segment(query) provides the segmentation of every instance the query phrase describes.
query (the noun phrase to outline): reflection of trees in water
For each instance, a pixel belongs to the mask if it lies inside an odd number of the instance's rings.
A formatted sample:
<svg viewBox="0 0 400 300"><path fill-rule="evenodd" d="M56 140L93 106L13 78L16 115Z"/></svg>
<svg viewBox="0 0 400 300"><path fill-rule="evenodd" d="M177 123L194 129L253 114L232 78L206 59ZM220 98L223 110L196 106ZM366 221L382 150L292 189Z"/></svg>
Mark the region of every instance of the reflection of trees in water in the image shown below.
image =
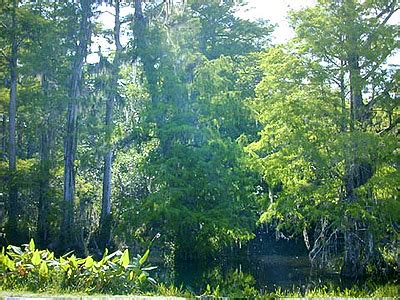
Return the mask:
<svg viewBox="0 0 400 300"><path fill-rule="evenodd" d="M303 242L282 239L276 240L275 234L263 227L256 233L256 237L243 248L226 253L216 260L182 261L176 261L174 267L160 267L158 271L159 281L172 283L178 287L182 287L191 291L195 294L210 293L221 295L229 291L234 295L240 290L251 294L253 290L261 292L274 292L279 289L293 291L299 291L303 293L308 290L325 287L333 290L352 287L354 282L341 280L338 273L313 267L311 263Z"/></svg>
<svg viewBox="0 0 400 300"><path fill-rule="evenodd" d="M331 285L339 287L340 282L337 274L328 274L316 269L312 269L307 255L299 256L271 255L251 257L244 256L239 259L227 258L221 260L192 262L177 262L173 268L160 267L158 275L160 281L172 283L179 287L181 286L197 294L202 293L210 286L211 291L233 289L234 293L238 289L246 290L250 293L252 289L259 291L273 291L280 287L285 290L287 289L310 288L326 285Z"/></svg>
<svg viewBox="0 0 400 300"><path fill-rule="evenodd" d="M222 268L213 268L210 273L206 274L204 281L207 282L205 289L203 293L207 294L211 294L215 296L221 296L228 295L233 298L242 297L256 297L258 293L258 289L256 287L256 281L252 275L236 270L231 269L225 273L222 270Z"/></svg>

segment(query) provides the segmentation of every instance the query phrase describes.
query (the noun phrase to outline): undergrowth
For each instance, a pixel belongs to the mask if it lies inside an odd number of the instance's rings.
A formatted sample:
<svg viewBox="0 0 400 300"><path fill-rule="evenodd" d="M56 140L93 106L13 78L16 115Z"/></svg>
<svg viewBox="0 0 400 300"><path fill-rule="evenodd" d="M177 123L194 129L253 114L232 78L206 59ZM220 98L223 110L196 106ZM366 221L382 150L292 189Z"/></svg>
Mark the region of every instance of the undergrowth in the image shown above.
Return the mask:
<svg viewBox="0 0 400 300"><path fill-rule="evenodd" d="M400 289L398 281L382 284L368 282L364 284L342 289L334 286L327 286L308 288L294 288L290 290L283 290L279 288L272 292L263 292L256 289L254 279L249 275L236 271L223 278L211 278L201 294L197 295L182 286L169 285L162 283L158 283L150 277L149 272L156 268L146 264L150 251L146 251L143 256L139 255L131 259L128 251L117 251L110 254L106 251L101 260L97 261L90 256L83 258L78 258L71 253L57 258L52 251L36 249L34 241L31 242L21 247L11 246L2 249L0 256L0 298L11 295L27 295L27 293L52 295L80 296L95 295L151 295L196 298L216 299L222 297L256 299L285 298L329 298L333 297L360 298L400 297Z"/></svg>

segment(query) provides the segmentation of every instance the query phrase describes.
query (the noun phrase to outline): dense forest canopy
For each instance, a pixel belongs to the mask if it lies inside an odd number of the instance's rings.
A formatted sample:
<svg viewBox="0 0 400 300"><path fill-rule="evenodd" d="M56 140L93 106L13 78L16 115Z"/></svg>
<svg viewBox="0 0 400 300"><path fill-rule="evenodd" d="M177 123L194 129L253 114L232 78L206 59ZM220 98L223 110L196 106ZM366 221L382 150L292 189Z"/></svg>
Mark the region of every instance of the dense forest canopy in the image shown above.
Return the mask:
<svg viewBox="0 0 400 300"><path fill-rule="evenodd" d="M303 239L313 265L340 269L343 277L356 277L387 271L400 272L400 210L399 93L400 73L397 65L387 63L399 48L399 26L391 21L400 8L398 0L318 0L317 5L290 13L290 22L296 36L285 44L276 45L270 40L275 26L268 22L241 19L236 13L245 1L195 0L115 1L38 1L2 0L0 7L0 189L2 244L22 244L34 238L38 246L63 253L72 249L79 253L101 255L105 248L129 247L137 250L160 234L157 246L162 253L171 253L176 260L206 259L224 251L227 247L251 241L261 223L289 238ZM100 21L105 13L113 20L113 26L110 30Z"/></svg>

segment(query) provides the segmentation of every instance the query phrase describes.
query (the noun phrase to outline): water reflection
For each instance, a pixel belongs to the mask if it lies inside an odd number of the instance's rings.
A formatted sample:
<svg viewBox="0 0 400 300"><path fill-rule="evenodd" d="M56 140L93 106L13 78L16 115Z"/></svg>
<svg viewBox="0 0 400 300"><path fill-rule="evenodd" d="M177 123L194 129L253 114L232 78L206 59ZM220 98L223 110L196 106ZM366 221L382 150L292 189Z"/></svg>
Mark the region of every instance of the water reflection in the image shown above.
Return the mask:
<svg viewBox="0 0 400 300"><path fill-rule="evenodd" d="M203 293L208 285L215 289L218 285L221 290L229 287L230 290L237 288L240 289L253 288L259 291L274 291L279 287L283 290L289 289L302 290L325 285L334 286L340 286L341 282L338 274L329 274L321 272L312 268L306 255L298 256L293 256L273 254L261 256L247 256L239 259L235 258L226 258L220 261L202 262L177 262L174 268L160 267L157 275L160 281L172 283L177 286L181 286L197 294Z"/></svg>

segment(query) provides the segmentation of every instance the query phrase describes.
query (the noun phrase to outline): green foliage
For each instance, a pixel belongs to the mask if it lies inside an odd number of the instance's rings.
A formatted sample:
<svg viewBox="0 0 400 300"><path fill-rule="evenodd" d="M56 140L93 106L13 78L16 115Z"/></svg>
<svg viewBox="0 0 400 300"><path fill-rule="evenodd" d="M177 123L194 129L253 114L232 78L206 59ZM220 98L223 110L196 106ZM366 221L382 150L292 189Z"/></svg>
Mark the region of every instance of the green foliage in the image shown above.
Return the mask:
<svg viewBox="0 0 400 300"><path fill-rule="evenodd" d="M205 291L203 292L203 296L211 296L217 298L221 297L238 298L250 298L254 299L260 296L260 292L255 288L255 280L251 275L241 272L237 271L229 271L225 276L221 276L220 272L215 272L209 276L210 283L205 287Z"/></svg>
<svg viewBox="0 0 400 300"><path fill-rule="evenodd" d="M375 15L377 4L354 1L337 2L321 1L317 6L294 13L292 17L297 35L293 42L283 47L276 47L266 52L262 57L263 78L256 88L256 96L247 102L261 126L258 140L245 147L250 156L249 166L263 176L269 190L260 194L261 201L266 208L259 221L272 223L277 230L286 230L297 235L314 230L322 234L311 241L311 253L326 253L327 245L334 242L337 233L345 235L353 230L363 240L369 240L370 249L363 244L357 263L375 265L382 257L381 249L399 249L391 242L398 234L399 193L396 189L399 174L398 163L397 138L393 130L392 115L398 115L397 98L391 94L395 77L394 71L383 63L394 50L395 38L398 26L387 25L382 16L391 14L396 5L384 8L381 15ZM380 39L381 34L385 35L383 45ZM392 124L384 130L385 123ZM355 58L357 67L353 67Z"/></svg>
<svg viewBox="0 0 400 300"><path fill-rule="evenodd" d="M200 297L182 288L171 285L160 284L156 286L154 291L145 293L143 295L169 297L183 297L189 299L199 297L209 299L220 299L221 297L236 298L268 299L283 298L330 298L334 297L353 298L384 298L391 297L396 298L399 294L399 286L395 283L390 283L382 285L369 283L361 287L353 287L341 289L334 287L326 286L315 288L310 288L305 290L293 289L284 290L279 288L272 292L263 292L257 291L256 293L230 292L227 290L222 294L219 290L217 294L213 292L214 288L210 285L205 288L205 292ZM70 292L66 294L54 293L49 289L45 293L33 294L28 294L24 291L13 290L13 291L4 290L4 292L0 291L0 296L7 296L11 295L21 297L31 296L50 297L55 295L60 296L85 296L85 293Z"/></svg>
<svg viewBox="0 0 400 300"><path fill-rule="evenodd" d="M230 56L243 55L264 49L268 46L273 28L268 21L261 20L255 21L244 20L236 16L235 13L242 5L242 1L236 1L198 0L189 0L190 9L189 13L199 20L201 26L198 35L199 46L202 53L210 60L216 59L223 55Z"/></svg>
<svg viewBox="0 0 400 300"><path fill-rule="evenodd" d="M155 292L151 293L151 295L160 295L166 297L172 297L172 296L176 297L180 297L191 298L195 296L194 294L188 291L183 289L182 287L178 287L173 285L168 285L161 283L156 286L156 288Z"/></svg>
<svg viewBox="0 0 400 300"><path fill-rule="evenodd" d="M96 235L100 226L104 154L112 153L111 225L113 234L110 247L146 247L154 234L161 232L161 251L173 250L176 259L216 258L225 247L253 238L257 221L269 223L275 230L289 232L290 236L304 236L312 253L333 264L344 259L342 237L353 230L361 242L359 259L371 273L389 269L399 271L399 234L400 212L398 183L400 179L398 140L400 71L385 62L398 47L399 26L391 23L390 16L399 9L398 1L372 0L320 1L314 6L290 14L296 37L286 45L271 47L270 38L273 27L266 21L242 20L236 12L245 1L190 0L186 1L121 1L122 49L121 57L103 46L98 64L85 60L79 85L76 149L74 157L74 210L71 216L74 224L74 245L68 245L85 254L97 252ZM78 47L80 5L71 0L57 6L52 1L16 1L16 26L12 25L13 1L8 0L1 6L0 59L0 201L8 211L9 187L17 186L18 229L25 234L21 239L36 235L40 247L63 247L55 241L60 234L64 175L64 144L71 71ZM73 255L57 258L48 250L38 250L32 242L21 249L11 246L1 254L2 278L7 286L43 291L53 286L65 291L129 293L146 285L148 251L131 261L128 251L106 254L99 262L90 256L80 260ZM13 37L18 40L17 89L17 171L10 174L7 155L9 88L9 59ZM258 297L252 278L242 273L232 273L226 278L216 275L204 293L216 296ZM111 40L112 30L93 24L92 40ZM186 294L181 288L159 285L159 293ZM106 102L113 107L112 118L106 123ZM136 6L134 16L124 14L138 4L143 5L143 14ZM310 295L343 293L321 289ZM334 258L326 255L327 248L339 250ZM121 65L109 68L117 56ZM8 217L6 212L0 222L2 228ZM345 295L358 295L349 290Z"/></svg>
<svg viewBox="0 0 400 300"><path fill-rule="evenodd" d="M251 144L246 148L251 157L250 166L258 170L262 174L264 179L272 189L282 185L284 190L274 196L278 201L274 203L267 202L267 211L261 217L261 221L268 221L277 220L277 230L282 229L286 226L292 230L301 230L326 213L325 209L332 212L337 206L338 199L335 192L340 184L340 178L335 176L335 172L340 172L343 165L339 162L344 158L338 151L341 147L337 145L340 134L340 122L342 118L338 108L339 99L337 95L324 85L320 77L307 76L312 70L311 63L296 57L280 48L275 48L266 53L263 57L263 69L265 73L263 79L257 87L257 98L249 101L249 105L256 113L256 117L264 127L260 133L260 139Z"/></svg>
<svg viewBox="0 0 400 300"><path fill-rule="evenodd" d="M399 295L400 289L396 281L383 284L371 281L356 284L341 288L334 285L309 286L303 287L283 289L279 287L272 289L267 286L261 290L256 287L256 283L254 279L251 275L237 271L229 271L225 274L221 274L218 270L215 270L208 275L208 284L204 287L200 297L211 299L219 299L223 297L238 299L264 299L287 298L319 298L342 297L348 298L395 297ZM166 286L161 284L157 288L155 294L165 296L181 296L189 298L195 297L194 294L174 286Z"/></svg>
<svg viewBox="0 0 400 300"><path fill-rule="evenodd" d="M303 291L294 289L292 290L283 290L279 288L274 292L266 294L261 296L261 298L295 298L328 298L333 297L356 298L373 297L371 298L380 297L397 297L400 291L398 285L395 283L390 283L383 285L372 283L367 283L361 286L363 287L354 286L347 288L341 289L337 287L329 286L324 286L315 288L307 289Z"/></svg>
<svg viewBox="0 0 400 300"><path fill-rule="evenodd" d="M0 276L2 284L2 289L19 289L42 292L49 290L53 290L67 292L71 291L75 292L96 293L125 294L144 291L151 284L155 284L155 280L149 276L148 272L156 268L146 263L150 252L149 248L143 256L139 255L131 259L127 248L124 252L118 251L108 254L108 250L106 250L101 260L97 261L90 256L83 258L77 258L75 255L67 254L57 258L54 253L48 250L37 250L32 239L29 244L23 246L22 248L10 245L7 250L3 247L0 257Z"/></svg>
<svg viewBox="0 0 400 300"><path fill-rule="evenodd" d="M152 140L154 147L140 166L140 175L145 178L146 189L140 195L130 199L124 212L137 212L138 232L151 233L150 229L161 233L161 238L173 248L178 258L191 259L215 255L225 247L237 241L250 239L255 224L256 204L251 194L253 179L242 162L244 155L241 145L235 140L244 132L251 134L256 132L248 109L243 105L242 96L251 94L253 74L247 76L240 72L244 69L253 71L251 64L257 59L238 55L259 49L257 41L269 35L268 26L241 20L233 15L234 3L221 3L214 1L207 3L193 1L185 10L189 14L173 14L166 20L156 20L148 24L140 36L145 35L145 45L138 40L132 52L140 57L145 78L144 85L151 100L145 104L140 125L145 139ZM217 13L223 16L211 26L203 17L208 15L216 18ZM204 41L209 39L208 35L221 36L220 40L205 46ZM133 26L133 32L139 35L138 27ZM135 208L129 207L130 203L136 203ZM243 81L252 82L247 86ZM253 30L259 33L252 35ZM238 60L232 59L235 54Z"/></svg>

